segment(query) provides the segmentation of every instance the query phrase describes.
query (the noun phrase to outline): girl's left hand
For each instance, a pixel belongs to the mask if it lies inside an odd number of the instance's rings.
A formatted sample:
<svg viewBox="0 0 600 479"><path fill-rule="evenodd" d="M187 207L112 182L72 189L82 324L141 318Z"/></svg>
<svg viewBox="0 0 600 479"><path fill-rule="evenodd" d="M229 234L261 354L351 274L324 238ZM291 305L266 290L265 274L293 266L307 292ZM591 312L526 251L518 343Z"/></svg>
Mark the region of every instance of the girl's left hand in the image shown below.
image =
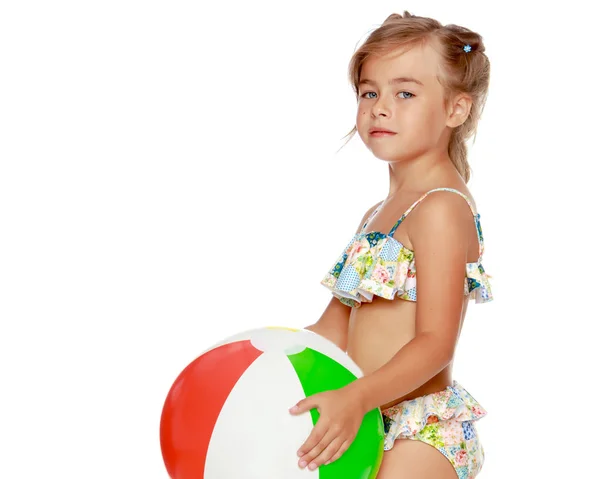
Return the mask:
<svg viewBox="0 0 600 479"><path fill-rule="evenodd" d="M362 398L355 388L350 387L352 383L342 388L315 394L302 400L289 410L294 415L301 414L315 408L319 411L320 417L308 438L298 451L299 465L302 469L308 465L312 471L323 464L328 464L338 459L348 448L352 444L364 417L367 412L364 408Z"/></svg>

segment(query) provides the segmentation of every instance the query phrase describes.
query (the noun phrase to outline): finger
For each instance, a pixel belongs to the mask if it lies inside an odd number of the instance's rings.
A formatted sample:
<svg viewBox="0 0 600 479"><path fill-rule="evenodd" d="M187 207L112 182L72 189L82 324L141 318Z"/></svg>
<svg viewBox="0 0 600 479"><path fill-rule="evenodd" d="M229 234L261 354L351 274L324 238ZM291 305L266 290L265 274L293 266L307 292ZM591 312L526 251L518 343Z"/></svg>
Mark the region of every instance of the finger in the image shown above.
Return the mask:
<svg viewBox="0 0 600 479"><path fill-rule="evenodd" d="M310 396L301 400L295 405L289 409L289 412L293 414L300 414L310 410L314 408L318 408L319 394L314 395Z"/></svg>
<svg viewBox="0 0 600 479"><path fill-rule="evenodd" d="M351 440L348 440L344 441L339 449L325 464L329 464L339 459L345 452L350 446L352 442Z"/></svg>
<svg viewBox="0 0 600 479"><path fill-rule="evenodd" d="M344 441L341 437L337 436L324 448L320 454L319 454L309 462L309 469L313 470L329 461L340 448Z"/></svg>
<svg viewBox="0 0 600 479"><path fill-rule="evenodd" d="M312 430L311 433L305 442L298 451L298 456L303 456L316 447L318 443L322 441L326 434L329 428L327 424L323 420L319 420L315 426Z"/></svg>
<svg viewBox="0 0 600 479"><path fill-rule="evenodd" d="M314 461L339 435L337 430L333 428L329 428L323 436L322 439L316 442L313 447L310 448L307 453L302 456L299 462L300 467L304 467ZM339 444L337 446L339 449Z"/></svg>

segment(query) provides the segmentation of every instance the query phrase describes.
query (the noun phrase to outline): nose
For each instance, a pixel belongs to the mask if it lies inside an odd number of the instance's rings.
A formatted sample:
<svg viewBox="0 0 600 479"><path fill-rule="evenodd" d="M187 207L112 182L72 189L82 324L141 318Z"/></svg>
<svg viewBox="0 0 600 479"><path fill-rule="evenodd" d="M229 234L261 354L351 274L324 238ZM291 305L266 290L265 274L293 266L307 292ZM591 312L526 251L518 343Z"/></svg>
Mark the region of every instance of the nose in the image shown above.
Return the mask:
<svg viewBox="0 0 600 479"><path fill-rule="evenodd" d="M371 116L374 118L380 117L389 118L391 114L391 110L384 95L382 95L373 105L371 113Z"/></svg>

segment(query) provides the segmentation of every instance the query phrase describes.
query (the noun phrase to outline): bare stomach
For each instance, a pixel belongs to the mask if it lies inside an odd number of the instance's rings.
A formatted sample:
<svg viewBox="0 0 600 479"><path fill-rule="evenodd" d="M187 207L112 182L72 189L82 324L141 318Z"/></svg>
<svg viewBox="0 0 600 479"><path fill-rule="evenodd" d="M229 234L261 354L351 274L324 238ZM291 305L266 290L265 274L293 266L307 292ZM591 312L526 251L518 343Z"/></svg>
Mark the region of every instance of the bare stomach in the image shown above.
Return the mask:
<svg viewBox="0 0 600 479"><path fill-rule="evenodd" d="M401 348L415 337L416 309L417 303L399 299L389 300L375 296L372 303L363 303L361 307L352 309L349 322L347 352L350 357L361 369L366 376L387 363ZM405 400L411 399L443 390L452 383L452 361L448 366L415 390L386 404L381 405L382 410ZM468 304L468 297L465 297L461 321L461 330Z"/></svg>

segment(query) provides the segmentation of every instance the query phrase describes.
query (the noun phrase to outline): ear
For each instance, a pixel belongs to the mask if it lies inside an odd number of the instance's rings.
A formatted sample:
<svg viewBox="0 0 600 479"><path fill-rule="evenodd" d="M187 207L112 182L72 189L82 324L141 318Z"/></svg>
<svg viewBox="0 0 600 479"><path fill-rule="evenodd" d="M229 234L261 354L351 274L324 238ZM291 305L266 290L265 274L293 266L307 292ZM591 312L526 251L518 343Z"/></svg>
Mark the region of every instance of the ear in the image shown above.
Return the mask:
<svg viewBox="0 0 600 479"><path fill-rule="evenodd" d="M464 123L467 119L469 115L472 104L472 99L468 95L464 94L458 94L454 98L450 104L449 113L446 121L446 125L453 128L459 126Z"/></svg>

